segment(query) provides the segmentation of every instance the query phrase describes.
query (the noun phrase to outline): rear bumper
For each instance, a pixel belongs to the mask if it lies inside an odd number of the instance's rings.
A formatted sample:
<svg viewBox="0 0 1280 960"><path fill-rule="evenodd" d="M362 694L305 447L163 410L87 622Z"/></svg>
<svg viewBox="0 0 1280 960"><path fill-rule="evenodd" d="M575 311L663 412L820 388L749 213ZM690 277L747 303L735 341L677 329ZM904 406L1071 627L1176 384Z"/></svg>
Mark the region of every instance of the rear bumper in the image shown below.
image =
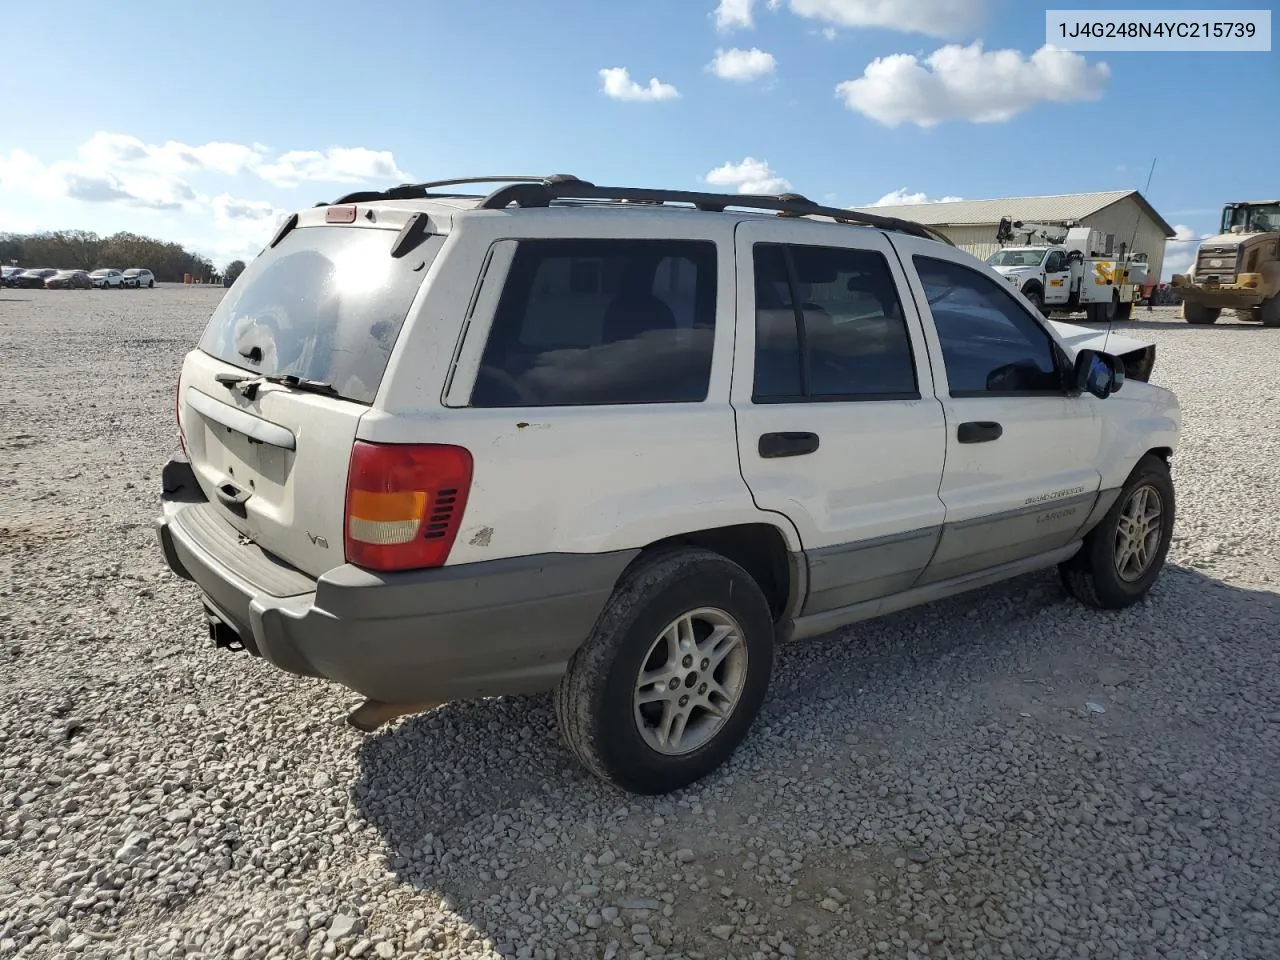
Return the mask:
<svg viewBox="0 0 1280 960"><path fill-rule="evenodd" d="M617 579L637 551L602 554L553 554L505 559L397 574L381 574L343 563L314 580L239 537L203 497L186 462L173 461L165 467L161 517L157 521L159 544L171 571L198 586L208 612L236 633L248 650L289 673L330 679L368 697L388 702L436 701L545 691L554 685L575 650L587 638Z"/></svg>
<svg viewBox="0 0 1280 960"><path fill-rule="evenodd" d="M1243 309L1259 306L1267 297L1269 291L1264 284L1261 274L1241 273L1233 283L1199 283L1189 280L1186 275L1174 275L1170 285L1186 300L1211 308Z"/></svg>

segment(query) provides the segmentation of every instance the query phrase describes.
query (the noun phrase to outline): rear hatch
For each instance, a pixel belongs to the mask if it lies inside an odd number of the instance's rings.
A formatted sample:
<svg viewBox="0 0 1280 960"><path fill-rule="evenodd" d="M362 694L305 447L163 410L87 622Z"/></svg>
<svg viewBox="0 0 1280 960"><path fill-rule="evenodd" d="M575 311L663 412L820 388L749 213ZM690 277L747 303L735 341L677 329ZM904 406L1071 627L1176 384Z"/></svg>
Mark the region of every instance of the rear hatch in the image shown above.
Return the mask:
<svg viewBox="0 0 1280 960"><path fill-rule="evenodd" d="M185 358L179 388L179 419L192 468L210 504L207 508L266 552L315 577L343 562L345 491L350 454L359 421L375 398L392 350L430 264L444 242L424 229L425 216L406 227L406 211L368 213L363 207L346 222L326 222L325 209L307 211L252 262L231 287L212 316L197 349Z"/></svg>

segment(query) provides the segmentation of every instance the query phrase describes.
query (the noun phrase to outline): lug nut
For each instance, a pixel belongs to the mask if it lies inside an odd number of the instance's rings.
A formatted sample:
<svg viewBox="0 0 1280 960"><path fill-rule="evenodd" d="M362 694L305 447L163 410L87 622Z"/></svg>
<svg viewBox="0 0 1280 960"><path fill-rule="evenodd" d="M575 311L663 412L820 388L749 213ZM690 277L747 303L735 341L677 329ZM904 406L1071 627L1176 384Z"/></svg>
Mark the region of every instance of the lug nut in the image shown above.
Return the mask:
<svg viewBox="0 0 1280 960"><path fill-rule="evenodd" d="M678 688L680 684L679 678L672 678L669 682L668 687L670 690L674 690Z"/></svg>
<svg viewBox="0 0 1280 960"><path fill-rule="evenodd" d="M685 655L682 661L682 665L686 668L692 667L693 659L691 655Z"/></svg>
<svg viewBox="0 0 1280 960"><path fill-rule="evenodd" d="M709 659L704 658L701 662L700 669L706 671L709 667Z"/></svg>
<svg viewBox="0 0 1280 960"><path fill-rule="evenodd" d="M700 686L698 690L699 695L705 695L707 688L707 684L703 682Z"/></svg>
<svg viewBox="0 0 1280 960"><path fill-rule="evenodd" d="M689 698L686 694L679 699L679 703L680 707L684 707L688 705Z"/></svg>

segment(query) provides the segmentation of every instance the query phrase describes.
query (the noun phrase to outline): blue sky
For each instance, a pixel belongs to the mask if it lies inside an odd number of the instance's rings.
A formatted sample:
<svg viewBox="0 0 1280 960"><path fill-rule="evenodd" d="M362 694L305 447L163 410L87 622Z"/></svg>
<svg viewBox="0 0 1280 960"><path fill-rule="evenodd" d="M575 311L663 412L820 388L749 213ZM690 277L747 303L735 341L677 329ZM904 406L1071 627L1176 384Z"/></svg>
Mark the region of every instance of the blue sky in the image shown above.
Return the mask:
<svg viewBox="0 0 1280 960"><path fill-rule="evenodd" d="M221 2L199 17L180 14L172 4L136 0L106 16L100 3L64 2L55 17L39 5L15 4L4 16L5 47L7 108L0 123L0 229L128 229L189 244L220 262L255 254L282 212L336 197L356 184L386 184L459 175L569 172L597 182L731 190L788 189L844 207L891 196L979 198L1143 187L1153 159L1158 159L1148 198L1188 241L1214 228L1223 202L1280 195L1274 164L1246 159L1280 154L1280 132L1264 106L1237 91L1278 88L1280 53L1072 53L1045 51L1044 5L1008 0L548 0L414 0ZM1190 243L1172 246L1166 268L1182 268ZM1165 0L1162 8L1214 6Z"/></svg>

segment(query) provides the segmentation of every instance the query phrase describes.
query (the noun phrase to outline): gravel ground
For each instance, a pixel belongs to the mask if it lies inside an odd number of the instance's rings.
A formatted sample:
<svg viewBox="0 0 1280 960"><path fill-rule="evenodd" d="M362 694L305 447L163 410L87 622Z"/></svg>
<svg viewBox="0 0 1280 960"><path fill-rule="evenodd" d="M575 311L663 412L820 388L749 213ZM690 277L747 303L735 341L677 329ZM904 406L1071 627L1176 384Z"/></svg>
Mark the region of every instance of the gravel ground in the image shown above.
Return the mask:
<svg viewBox="0 0 1280 960"><path fill-rule="evenodd" d="M448 705L365 738L340 722L357 698L323 682L292 679L246 656L213 652L204 636L195 589L164 570L152 532L161 463L176 449L172 391L177 367L222 291L164 286L153 291L0 293L0 957L741 957L1280 958L1280 432L1280 332L1235 323L1192 329L1160 309L1133 325L1160 343L1155 378L1181 394L1186 435L1174 469L1181 510L1167 572L1147 602L1118 615L1095 614L1066 599L1051 572L786 648L765 713L731 764L701 785L671 798L634 800L585 776L560 743L546 697Z"/></svg>

